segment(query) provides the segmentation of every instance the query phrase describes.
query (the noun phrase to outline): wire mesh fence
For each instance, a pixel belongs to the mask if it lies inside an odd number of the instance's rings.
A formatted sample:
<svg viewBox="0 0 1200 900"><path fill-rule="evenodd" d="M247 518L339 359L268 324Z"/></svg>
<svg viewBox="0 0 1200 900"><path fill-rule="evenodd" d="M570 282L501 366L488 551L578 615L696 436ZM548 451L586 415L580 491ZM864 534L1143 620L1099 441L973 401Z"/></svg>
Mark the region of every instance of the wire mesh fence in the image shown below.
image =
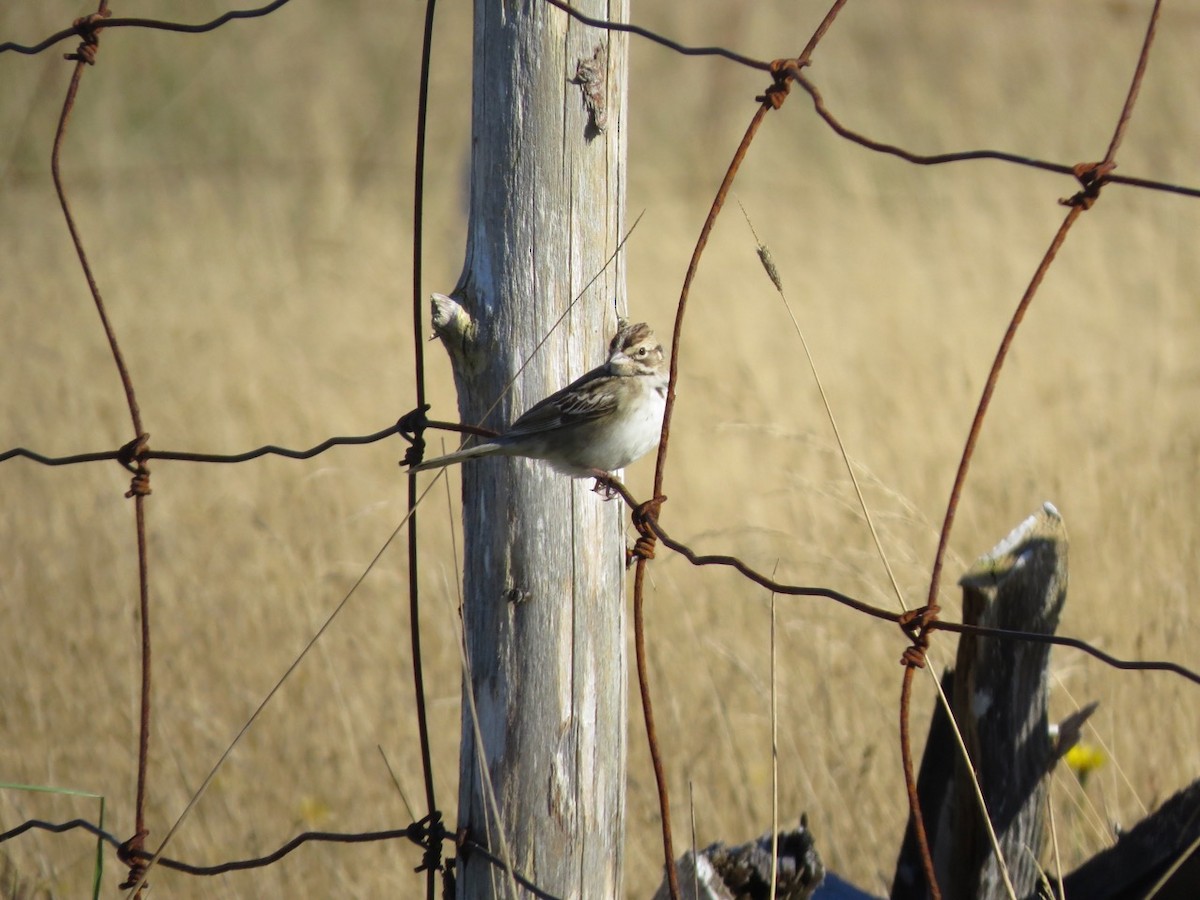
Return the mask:
<svg viewBox="0 0 1200 900"><path fill-rule="evenodd" d="M279 2L189 26L97 13L43 39L51 23L4 15L0 62L21 83L6 119L4 249L10 371L3 443L8 626L5 781L103 793L111 824L78 817L79 797L5 792L4 851L40 831L82 830L115 847L125 889L137 893L148 863L195 876L255 867L290 885L298 845L349 841L417 844L418 881L385 848L369 859L327 848L331 884L431 886L446 857L458 727L455 621L444 600L456 574L437 535L414 545L437 568L418 584L386 552L406 521L395 463L420 417L385 425L427 399L399 362L421 364L421 329L405 323L399 272L458 234L465 100L459 78L468 26L463 9L429 37L431 147L426 183L442 187L411 224L417 250L401 250L399 224L421 189L375 193L413 169L393 109L416 115L421 41L418 10L305 13ZM951 539L967 550L1046 494L1065 492L1067 518L1111 557L1086 565L1081 604L1117 607L1110 623L1089 612L1067 623L1064 682L1092 658L1171 672L1171 682L1110 681L1149 717L1112 732L1163 730L1176 773L1196 773L1195 734L1165 711L1195 701L1194 619L1184 589L1194 571L1197 434L1189 240L1196 176L1184 161L1196 128L1178 109L1190 19L1180 14L1151 42L1158 10L1111 10L1087 40L1047 48L1038 11L1025 11L1024 75L962 17L945 24L855 4L794 14L722 10L718 27L678 20L630 30L644 62L629 90L666 129L687 128L691 146L641 146L633 129L631 207L643 200L677 266L654 279L646 305L664 321L674 315L680 411L671 410L654 482L623 493L644 552L653 537L679 556L637 561L635 606L693 585L753 607L771 591L824 598L905 627L911 669L955 622L936 609ZM630 784L650 819L670 823L667 787L702 776L712 829L763 822L761 763L734 763L745 746L762 746L763 710L743 718L763 684L752 653L721 635L719 604L647 610L640 684L667 706L656 737L635 748ZM833 836L831 862L862 877L871 865L839 848L834 809L888 768L892 787L861 801L860 819L903 824L895 714L897 635L845 612L809 605L784 624L822 681L791 709L801 726L825 732L816 751L794 734L790 797ZM844 375L831 392L873 509L911 617L895 605L846 483L774 298L739 216L720 209L735 191L804 303L824 365ZM685 751L688 701L672 680L678 642L705 647L726 669L697 674L714 758ZM94 852L48 838L18 862L24 890L60 887L91 876ZM639 236L627 248L635 294L640 278L660 250ZM1134 774L1128 796L1150 804L1178 783ZM715 47L689 59L713 34L746 37L772 58ZM373 768L366 782L292 781L288 776ZM337 86L306 99L296 77L330 70ZM408 602L426 626L374 628ZM648 853L629 865L639 891L662 860ZM429 379L435 416L450 408L448 377ZM1068 235L1117 206L1080 251ZM1084 807L1079 833L1103 834L1105 812ZM398 760L395 788L384 764L362 754L373 743ZM407 68L380 89L371 76L403 56ZM642 751L660 758L666 777L652 791ZM374 721L416 684L412 709ZM371 609L343 630L337 617L352 604ZM75 65L64 107L61 87L63 51ZM220 462L251 473L239 482L204 464ZM440 251L438 278L452 278L453 251ZM877 57L898 66L887 79L868 71ZM1120 555L1136 536L1150 563ZM1044 314L1039 289L1067 299ZM964 496L967 537L951 527ZM939 50L963 55L935 67L926 61ZM828 180L823 207L806 202ZM750 463L767 448L770 473ZM929 149L934 132L956 149Z"/></svg>

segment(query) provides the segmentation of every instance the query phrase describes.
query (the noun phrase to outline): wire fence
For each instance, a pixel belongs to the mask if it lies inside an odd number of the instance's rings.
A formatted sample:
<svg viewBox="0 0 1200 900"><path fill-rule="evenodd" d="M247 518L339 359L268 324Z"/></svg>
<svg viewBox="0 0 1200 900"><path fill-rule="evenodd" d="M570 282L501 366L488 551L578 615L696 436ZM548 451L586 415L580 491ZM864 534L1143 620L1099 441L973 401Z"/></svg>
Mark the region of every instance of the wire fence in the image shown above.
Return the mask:
<svg viewBox="0 0 1200 900"><path fill-rule="evenodd" d="M608 485L628 507L639 541L632 552L636 660L647 742L657 781L665 867L672 896L679 897L665 762L656 733L643 615L648 567L658 542L696 567L725 567L777 595L819 597L899 627L910 644L903 657L900 753L919 841L923 839L908 726L913 673L926 665L925 654L939 631L1052 644L1088 655L1115 669L1167 672L1200 686L1199 673L1171 659L1122 659L1080 637L1042 635L971 626L941 618L938 597L949 542L980 432L1021 324L1074 225L1114 186L1186 197L1200 196L1200 188L1114 172L1153 49L1161 4L1153 4L1126 97L1104 156L1095 162L1065 163L989 149L923 155L853 131L831 110L810 74L820 42L836 26L847 0L835 1L799 56L760 61L721 46L692 47L646 28L588 17L561 0L543 1L588 26L625 33L684 56L708 56L770 77L699 232L676 307L665 417L650 500L641 500L612 478ZM662 524L673 417L690 291L709 238L759 130L773 116L802 114L795 101L786 104L795 87L805 92L820 120L841 137L867 150L928 167L982 159L1070 176L1078 181L1077 193L1060 201L1066 209L1062 223L1033 273L1003 335L967 433L940 531L925 604L898 613L828 587L784 583L761 572L738 556L701 553L671 535ZM150 780L148 757L155 712L153 698L151 565L147 553L147 498L151 493L151 461L236 464L271 455L298 460L311 459L337 447L360 446L400 436L411 446L406 461L420 460L428 429L486 435L486 429L428 418L423 345L424 286L421 267L430 61L434 45L434 1L425 10L417 143L415 158L412 336L416 364L414 409L396 423L369 435L332 436L305 450L271 444L240 453L222 454L154 448L145 432L134 382L122 354L120 334L110 319L73 213L60 162L79 88L88 67L100 64L101 34L108 29L162 30L186 34L208 34L234 22L266 16L288 5L281 0L250 10L231 10L207 22L195 24L113 15L103 0L97 11L34 43L0 42L0 54L34 55L59 49L64 42L80 41L64 58L75 63L52 148L51 171L71 239L123 386L133 438L121 447L53 457L37 448L13 447L0 451L0 463L24 460L51 468L117 461L132 476L127 496L134 501L141 640L139 722L133 834L124 840L95 823L79 819L56 823L31 818L0 834L0 844L36 830L58 833L82 829L113 849L128 873L120 887L139 897L155 865L200 877L272 865L305 843L411 842L422 849L427 896L434 897L438 879L453 887L454 865L443 849L478 854L503 870L507 865L476 837L445 827L435 792L422 658L416 512L425 496L412 476L408 481L408 512L391 537L406 531L409 557L408 582L413 687L423 772L425 814L403 828L346 833L303 831L268 855L196 866L166 854L173 836L237 744L365 578L368 568L266 697L192 797L182 816L153 850L147 849L146 798ZM551 896L519 872L512 871L515 881L536 897ZM930 885L937 884L927 846L922 857Z"/></svg>

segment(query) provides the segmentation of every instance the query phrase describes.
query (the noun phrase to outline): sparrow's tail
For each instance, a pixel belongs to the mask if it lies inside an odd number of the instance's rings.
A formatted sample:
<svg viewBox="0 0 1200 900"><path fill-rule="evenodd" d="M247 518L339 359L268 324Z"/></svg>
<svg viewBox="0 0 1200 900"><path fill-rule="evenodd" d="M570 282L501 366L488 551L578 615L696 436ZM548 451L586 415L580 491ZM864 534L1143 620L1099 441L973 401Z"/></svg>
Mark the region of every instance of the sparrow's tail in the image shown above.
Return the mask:
<svg viewBox="0 0 1200 900"><path fill-rule="evenodd" d="M448 454L424 461L417 465L411 467L408 471L413 472L438 468L462 462L468 459L487 456L501 452L501 445L491 442L486 442Z"/></svg>

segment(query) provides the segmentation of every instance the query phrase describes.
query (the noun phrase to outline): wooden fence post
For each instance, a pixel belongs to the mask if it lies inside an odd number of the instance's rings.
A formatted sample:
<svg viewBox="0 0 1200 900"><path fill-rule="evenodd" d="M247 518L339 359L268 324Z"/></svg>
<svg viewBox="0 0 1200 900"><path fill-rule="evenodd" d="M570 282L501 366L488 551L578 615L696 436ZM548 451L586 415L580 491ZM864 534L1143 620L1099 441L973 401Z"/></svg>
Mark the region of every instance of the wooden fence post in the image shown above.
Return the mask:
<svg viewBox="0 0 1200 900"><path fill-rule="evenodd" d="M470 839L503 857L541 889L558 897L614 897L621 892L626 754L626 695L623 508L592 493L590 482L566 478L540 462L505 457L473 460L463 465L464 621L470 677L464 684L458 823ZM434 327L451 354L461 421L500 430L529 407L603 361L625 303L623 261L608 264L624 232L626 36L581 24L547 3L476 0L472 84L471 201L465 264L453 297L435 301ZM466 845L456 864L459 898L508 896L509 879ZM574 5L590 15L623 21L628 13L625 1L585 0ZM478 740L470 700L479 716Z"/></svg>
<svg viewBox="0 0 1200 900"><path fill-rule="evenodd" d="M1045 777L1057 759L1048 721L1048 644L991 637L962 636L954 671L943 680L973 763L1007 868L1018 898L1032 893L1039 879L1038 854L1044 838ZM1049 635L1056 630L1067 591L1067 534L1060 515L1048 502L972 566L959 582L964 592L964 623ZM953 745L945 715L939 707L936 711L917 783L939 883L944 897L986 900L1008 896L965 765ZM897 865L892 900L913 900L926 896L926 884L916 854L910 826Z"/></svg>

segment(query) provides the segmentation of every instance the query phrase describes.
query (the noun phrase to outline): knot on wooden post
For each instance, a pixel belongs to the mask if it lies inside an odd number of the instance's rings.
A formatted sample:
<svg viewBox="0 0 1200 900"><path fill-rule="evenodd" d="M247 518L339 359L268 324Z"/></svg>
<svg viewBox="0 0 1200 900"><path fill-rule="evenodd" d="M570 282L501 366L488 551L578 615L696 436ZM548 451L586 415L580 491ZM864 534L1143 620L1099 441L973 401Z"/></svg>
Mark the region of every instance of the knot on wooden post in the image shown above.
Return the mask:
<svg viewBox="0 0 1200 900"><path fill-rule="evenodd" d="M606 130L608 117L607 104L607 62L604 44L596 44L591 58L578 60L575 77L570 82L581 87L585 109L588 114L588 120L585 130L585 136L589 141Z"/></svg>

